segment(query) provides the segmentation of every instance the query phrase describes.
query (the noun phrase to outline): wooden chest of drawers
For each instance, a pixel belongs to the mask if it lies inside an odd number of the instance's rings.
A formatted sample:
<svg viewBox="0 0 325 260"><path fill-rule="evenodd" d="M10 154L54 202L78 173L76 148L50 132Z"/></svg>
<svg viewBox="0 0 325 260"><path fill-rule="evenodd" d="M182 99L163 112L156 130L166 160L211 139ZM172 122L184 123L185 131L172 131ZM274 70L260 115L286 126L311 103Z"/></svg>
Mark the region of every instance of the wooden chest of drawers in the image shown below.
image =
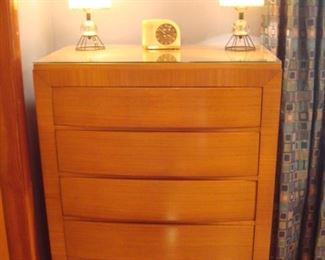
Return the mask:
<svg viewBox="0 0 325 260"><path fill-rule="evenodd" d="M182 60L175 63L143 62L141 48L119 46L102 52L82 53L66 48L47 57L35 64L34 75L36 90L38 120L50 240L53 259L75 259L208 260L216 259L227 260L268 259L271 229L279 112L281 69L280 62L263 48L242 57L238 53L239 61L231 62L226 51L209 47L185 47L181 52Z"/></svg>

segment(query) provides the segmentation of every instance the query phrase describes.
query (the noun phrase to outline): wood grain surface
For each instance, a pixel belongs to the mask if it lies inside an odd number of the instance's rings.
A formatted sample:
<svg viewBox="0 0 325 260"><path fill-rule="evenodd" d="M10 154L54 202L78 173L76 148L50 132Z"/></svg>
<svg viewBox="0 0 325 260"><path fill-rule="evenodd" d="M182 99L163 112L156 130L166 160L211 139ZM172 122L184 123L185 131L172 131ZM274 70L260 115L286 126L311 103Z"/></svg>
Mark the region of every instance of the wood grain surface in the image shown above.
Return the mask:
<svg viewBox="0 0 325 260"><path fill-rule="evenodd" d="M32 178L27 137L27 131L25 113L21 61L20 46L17 15L17 1L7 0L0 0L0 7L1 12L0 19L0 35L2 35L0 51L0 189L2 193L3 211L5 228L1 226L1 230L6 229L9 255L11 260L34 260L39 259L38 255L37 232L35 220L35 210L33 196ZM5 247L5 241L2 245Z"/></svg>
<svg viewBox="0 0 325 260"><path fill-rule="evenodd" d="M34 72L36 85L38 118L48 219L53 260L110 259L222 259L264 260L269 258L270 234L272 217L280 90L281 63L256 62L256 63L235 62L231 63L155 63L57 63L45 62L36 64ZM212 218L220 219L217 224L211 225ZM196 218L208 224L192 223ZM236 101L231 107L224 99ZM254 194L255 204L250 203ZM214 201L218 202L215 207L211 206ZM231 193L232 201L227 201ZM239 204L240 198L246 201Z"/></svg>
<svg viewBox="0 0 325 260"><path fill-rule="evenodd" d="M254 227L249 225L215 225L211 226L207 225L154 225L132 224L116 224L87 222L65 221L65 227L67 246L67 252L69 259L96 259L101 260L112 259L117 260L121 259L128 260L178 260L182 259L191 260L225 259L230 260L247 260L252 258L253 240L253 233Z"/></svg>
<svg viewBox="0 0 325 260"><path fill-rule="evenodd" d="M250 181L178 181L158 180L154 181L146 180L116 180L85 178L62 178L61 183L63 210L65 216L83 217L89 219L123 221L151 222L188 223L216 223L222 221L235 221L254 220L255 216L255 206L256 182Z"/></svg>
<svg viewBox="0 0 325 260"><path fill-rule="evenodd" d="M257 191L256 218L255 238L254 247L254 260L265 259L269 259L271 242L270 240L272 229L273 205L274 200L276 163L277 159L278 136L280 112L281 88L278 86L281 86L282 75L280 71L279 71L270 82L269 81L264 91L263 109L260 150L259 172L258 193Z"/></svg>
<svg viewBox="0 0 325 260"><path fill-rule="evenodd" d="M46 204L47 221L49 228L49 236L52 260L66 260L65 237L64 238L63 219L59 179L57 167L57 163L55 137L55 132L53 120L53 110L50 104L52 103L52 91L46 80L46 73L41 76L38 73L34 72L34 76L37 111L38 125L40 145L42 165L42 171Z"/></svg>
<svg viewBox="0 0 325 260"><path fill-rule="evenodd" d="M2 193L0 188L0 259L3 260L9 260L9 251L7 235L6 225L4 217L4 211L2 199Z"/></svg>
<svg viewBox="0 0 325 260"><path fill-rule="evenodd" d="M88 175L99 174L106 176L143 177L153 178L170 177L208 178L230 176L250 176L257 175L259 147L259 133L255 132L231 133L206 133L146 132L119 132L85 131L58 130L56 134L57 142L59 168L64 176L64 172L83 173Z"/></svg>
<svg viewBox="0 0 325 260"><path fill-rule="evenodd" d="M53 88L54 118L56 125L101 127L102 128L221 128L252 127L259 127L261 120L261 102L262 95L261 88L190 88L186 89L182 88L100 88L69 87L65 88Z"/></svg>

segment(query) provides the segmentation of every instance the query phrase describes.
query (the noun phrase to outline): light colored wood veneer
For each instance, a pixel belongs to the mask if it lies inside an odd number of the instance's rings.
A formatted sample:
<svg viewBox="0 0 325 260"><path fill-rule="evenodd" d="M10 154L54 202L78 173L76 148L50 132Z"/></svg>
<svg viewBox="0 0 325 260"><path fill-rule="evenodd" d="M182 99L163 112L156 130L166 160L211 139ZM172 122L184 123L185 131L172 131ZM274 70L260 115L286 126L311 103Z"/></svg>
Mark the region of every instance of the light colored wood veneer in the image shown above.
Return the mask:
<svg viewBox="0 0 325 260"><path fill-rule="evenodd" d="M115 46L108 51L91 53L78 53L67 47L35 63L34 72L37 101L37 108L45 190L52 254L53 260L108 259L175 260L192 259L263 260L269 257L279 116L281 65L277 58L261 47L256 51L245 56L210 47L186 47L180 51L182 59L176 63L161 63L145 60L137 47Z"/></svg>
<svg viewBox="0 0 325 260"><path fill-rule="evenodd" d="M255 208L256 182L252 181L181 181L159 180L117 180L85 178L61 178L61 184L63 208L64 215L69 216L108 221L112 220L117 221L143 222L147 223L154 222L189 223L205 224L210 223L217 223L221 221L232 221L255 220Z"/></svg>

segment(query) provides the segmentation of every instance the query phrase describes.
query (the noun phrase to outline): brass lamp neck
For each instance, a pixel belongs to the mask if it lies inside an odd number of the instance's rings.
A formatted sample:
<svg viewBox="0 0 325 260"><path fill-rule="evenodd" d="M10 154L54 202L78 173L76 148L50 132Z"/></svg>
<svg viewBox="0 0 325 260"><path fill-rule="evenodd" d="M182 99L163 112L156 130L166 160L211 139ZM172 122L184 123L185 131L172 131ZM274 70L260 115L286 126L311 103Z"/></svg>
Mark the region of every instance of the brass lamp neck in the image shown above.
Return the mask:
<svg viewBox="0 0 325 260"><path fill-rule="evenodd" d="M89 8L85 9L84 10L85 14L86 12L86 20L89 21L91 20L91 9L87 9Z"/></svg>
<svg viewBox="0 0 325 260"><path fill-rule="evenodd" d="M244 12L245 12L247 8L245 7L237 7L236 9L238 12L239 17L238 15L239 19L240 20L244 20Z"/></svg>
<svg viewBox="0 0 325 260"><path fill-rule="evenodd" d="M86 17L87 21L90 21L91 19L91 13L90 12L86 12Z"/></svg>

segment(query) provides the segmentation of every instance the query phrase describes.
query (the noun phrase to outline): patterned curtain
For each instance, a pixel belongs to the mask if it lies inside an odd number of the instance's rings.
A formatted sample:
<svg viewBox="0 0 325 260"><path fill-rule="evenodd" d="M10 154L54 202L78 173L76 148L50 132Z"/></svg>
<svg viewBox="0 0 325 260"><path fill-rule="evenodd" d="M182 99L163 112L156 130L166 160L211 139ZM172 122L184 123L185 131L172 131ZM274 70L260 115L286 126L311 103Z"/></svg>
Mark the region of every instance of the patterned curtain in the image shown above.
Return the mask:
<svg viewBox="0 0 325 260"><path fill-rule="evenodd" d="M271 259L281 260L310 259L325 260L325 137L325 111L324 106L325 90L325 0L268 0L262 26L262 42L282 59L284 68L279 154L279 160L277 177L277 189L275 201L272 253Z"/></svg>

